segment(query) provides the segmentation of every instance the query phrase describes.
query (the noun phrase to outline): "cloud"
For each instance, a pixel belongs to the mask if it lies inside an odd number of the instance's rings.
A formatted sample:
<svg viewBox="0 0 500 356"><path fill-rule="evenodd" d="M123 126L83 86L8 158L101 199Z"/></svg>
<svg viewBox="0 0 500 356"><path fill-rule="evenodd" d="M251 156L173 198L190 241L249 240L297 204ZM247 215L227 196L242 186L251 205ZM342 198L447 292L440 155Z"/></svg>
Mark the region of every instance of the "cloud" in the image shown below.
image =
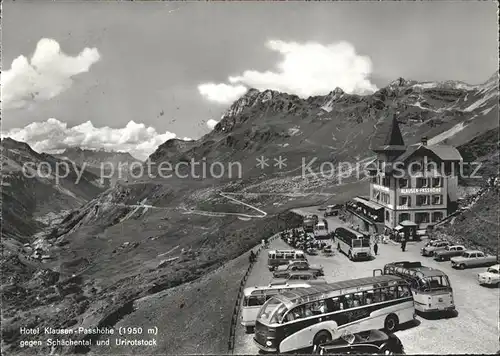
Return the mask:
<svg viewBox="0 0 500 356"><path fill-rule="evenodd" d="M209 119L206 123L207 127L208 126L212 131L218 123L219 122L213 119Z"/></svg>
<svg viewBox="0 0 500 356"><path fill-rule="evenodd" d="M276 65L276 69L263 72L252 70L246 70L242 74L228 77L229 84L203 84L198 87L200 93L208 100L223 103L230 103L243 93L243 86L263 90L270 89L297 95L303 98L315 95L325 95L337 87L342 88L346 93L367 94L378 89L370 80L369 76L372 71L372 63L369 57L358 55L353 45L347 42L341 42L325 45L313 42L302 43L271 40L265 44L270 50L281 53L282 57Z"/></svg>
<svg viewBox="0 0 500 356"><path fill-rule="evenodd" d="M19 141L27 142L35 151L53 153L69 147L77 147L89 149L102 149L130 152L135 157L144 160L161 144L170 139L176 138L176 134L168 131L162 134L158 133L153 127L146 127L144 124L131 121L123 128L117 128L103 127L97 128L89 121L73 127L68 127L67 124L56 119L51 118L44 122L35 122L28 125L23 128L16 128L2 134L2 136L9 137Z"/></svg>
<svg viewBox="0 0 500 356"><path fill-rule="evenodd" d="M4 109L22 108L30 104L51 99L71 87L73 81L72 77L81 73L88 72L91 66L100 59L100 54L96 48L84 48L76 57L69 56L62 52L59 43L52 39L43 38L39 41L33 54L29 61L23 54L12 61L11 68L5 71L1 75L2 93L2 103Z"/></svg>
<svg viewBox="0 0 500 356"><path fill-rule="evenodd" d="M210 83L206 83L198 86L199 93L210 101L218 102L223 104L230 103L236 100L241 96L246 93L247 89L244 85L229 85L222 83L218 84Z"/></svg>

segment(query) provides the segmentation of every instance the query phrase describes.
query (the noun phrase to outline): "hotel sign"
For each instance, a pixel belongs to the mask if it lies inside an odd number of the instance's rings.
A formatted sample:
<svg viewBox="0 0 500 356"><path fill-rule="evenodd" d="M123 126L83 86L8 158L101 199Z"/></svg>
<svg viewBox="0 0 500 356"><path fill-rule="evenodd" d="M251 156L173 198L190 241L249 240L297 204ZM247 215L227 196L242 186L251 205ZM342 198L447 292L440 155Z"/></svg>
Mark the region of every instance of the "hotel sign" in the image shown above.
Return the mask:
<svg viewBox="0 0 500 356"><path fill-rule="evenodd" d="M422 193L439 193L441 192L441 188L408 188L404 189L400 189L400 193L403 194Z"/></svg>

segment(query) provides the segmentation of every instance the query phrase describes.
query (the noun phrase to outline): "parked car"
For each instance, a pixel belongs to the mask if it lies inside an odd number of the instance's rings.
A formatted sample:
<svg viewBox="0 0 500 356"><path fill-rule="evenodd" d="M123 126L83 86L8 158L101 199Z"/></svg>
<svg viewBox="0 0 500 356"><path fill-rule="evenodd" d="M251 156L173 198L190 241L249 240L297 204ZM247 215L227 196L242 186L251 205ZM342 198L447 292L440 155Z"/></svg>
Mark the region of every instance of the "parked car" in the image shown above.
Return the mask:
<svg viewBox="0 0 500 356"><path fill-rule="evenodd" d="M384 355L399 354L404 354L404 348L400 339L395 334L389 334L379 330L369 330L353 334L346 332L339 338L320 345L314 351L315 354L325 355L330 354L380 354Z"/></svg>
<svg viewBox="0 0 500 356"><path fill-rule="evenodd" d="M326 284L326 280L322 277L318 277L313 273L309 271L293 271L295 272L290 272L288 278L277 278L273 279L271 283L289 283L287 284L296 283L303 283L307 281L306 283L311 284Z"/></svg>
<svg viewBox="0 0 500 356"><path fill-rule="evenodd" d="M336 216L339 214L340 206L338 205L328 205L324 214L324 217L331 216Z"/></svg>
<svg viewBox="0 0 500 356"><path fill-rule="evenodd" d="M451 258L451 263L452 267L462 269L469 267L491 266L498 263L497 256L486 255L482 252L477 250L469 250L464 252L461 256Z"/></svg>
<svg viewBox="0 0 500 356"><path fill-rule="evenodd" d="M310 265L307 261L303 261L299 260L300 261L291 261L286 265L282 265L277 267L273 273L273 278L287 278L290 272L295 271L308 271L313 272L316 276L320 276L324 275L324 271L322 266Z"/></svg>
<svg viewBox="0 0 500 356"><path fill-rule="evenodd" d="M500 285L500 264L496 264L488 268L485 272L478 274L478 281L480 285Z"/></svg>
<svg viewBox="0 0 500 356"><path fill-rule="evenodd" d="M323 254L326 256L331 256L333 253L333 249L331 245L326 246L323 250Z"/></svg>
<svg viewBox="0 0 500 356"><path fill-rule="evenodd" d="M421 250L421 255L424 256L433 256L434 252L445 249L446 247L450 245L450 242L449 242L445 240L434 240L436 241L431 241L424 246Z"/></svg>
<svg viewBox="0 0 500 356"><path fill-rule="evenodd" d="M444 250L439 250L434 252L434 260L439 261L444 261L448 260L453 257L462 255L464 251L466 251L465 247L461 245L449 245L451 246L446 246Z"/></svg>
<svg viewBox="0 0 500 356"><path fill-rule="evenodd" d="M318 255L318 253L316 249L314 248L309 248L306 250L306 254L313 256Z"/></svg>

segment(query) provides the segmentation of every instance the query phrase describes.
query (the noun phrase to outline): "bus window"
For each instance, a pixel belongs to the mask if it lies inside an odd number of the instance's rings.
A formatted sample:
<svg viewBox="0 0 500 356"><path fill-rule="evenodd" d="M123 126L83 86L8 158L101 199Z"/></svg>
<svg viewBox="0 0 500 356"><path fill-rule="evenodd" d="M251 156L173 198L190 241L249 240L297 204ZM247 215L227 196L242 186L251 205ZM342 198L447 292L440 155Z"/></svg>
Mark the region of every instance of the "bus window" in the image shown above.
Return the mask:
<svg viewBox="0 0 500 356"><path fill-rule="evenodd" d="M381 296L381 291L380 289L377 289L373 290L373 303L378 303L382 301Z"/></svg>
<svg viewBox="0 0 500 356"><path fill-rule="evenodd" d="M365 303L366 305L371 304L375 302L374 299L374 291L366 291L365 294Z"/></svg>
<svg viewBox="0 0 500 356"><path fill-rule="evenodd" d="M387 288L387 300L392 300L397 299L397 288L396 286L392 286Z"/></svg>
<svg viewBox="0 0 500 356"><path fill-rule="evenodd" d="M294 253L285 253L285 254L284 258L287 259L294 259Z"/></svg>
<svg viewBox="0 0 500 356"><path fill-rule="evenodd" d="M331 298L332 306L332 311L336 311L344 309L339 298L337 297L334 298Z"/></svg>
<svg viewBox="0 0 500 356"><path fill-rule="evenodd" d="M341 298L343 306L342 310L343 309L349 309L353 307L353 294L348 294L341 297Z"/></svg>
<svg viewBox="0 0 500 356"><path fill-rule="evenodd" d="M360 293L355 293L353 296L353 306L356 307L364 305L364 303L363 292L358 292Z"/></svg>
<svg viewBox="0 0 500 356"><path fill-rule="evenodd" d="M251 296L244 299L246 299L246 303L245 306L260 306L264 304L266 300L266 297L263 295L259 295L257 296Z"/></svg>
<svg viewBox="0 0 500 356"><path fill-rule="evenodd" d="M408 286L398 286L398 297L402 298L410 296L411 293Z"/></svg>
<svg viewBox="0 0 500 356"><path fill-rule="evenodd" d="M281 304L271 318L270 323L281 323L283 317L287 311L287 309L285 305L283 304Z"/></svg>
<svg viewBox="0 0 500 356"><path fill-rule="evenodd" d="M353 248L357 247L361 247L362 246L362 242L361 239L353 239L352 242L352 246Z"/></svg>
<svg viewBox="0 0 500 356"><path fill-rule="evenodd" d="M268 322L271 315L278 306L282 305L282 303L277 299L273 297L268 300L262 307L259 312L257 319L261 319L264 321Z"/></svg>
<svg viewBox="0 0 500 356"><path fill-rule="evenodd" d="M269 252L268 257L270 259L275 259L276 258L276 254L274 253Z"/></svg>
<svg viewBox="0 0 500 356"><path fill-rule="evenodd" d="M284 253L280 252L278 252L277 254L276 252L275 258L278 259L283 259L284 257Z"/></svg>
<svg viewBox="0 0 500 356"><path fill-rule="evenodd" d="M432 276L434 277L429 277L425 279L428 283L431 290L442 289L449 288L450 286L448 279L446 276Z"/></svg>
<svg viewBox="0 0 500 356"><path fill-rule="evenodd" d="M370 239L362 239L362 247L370 247Z"/></svg>

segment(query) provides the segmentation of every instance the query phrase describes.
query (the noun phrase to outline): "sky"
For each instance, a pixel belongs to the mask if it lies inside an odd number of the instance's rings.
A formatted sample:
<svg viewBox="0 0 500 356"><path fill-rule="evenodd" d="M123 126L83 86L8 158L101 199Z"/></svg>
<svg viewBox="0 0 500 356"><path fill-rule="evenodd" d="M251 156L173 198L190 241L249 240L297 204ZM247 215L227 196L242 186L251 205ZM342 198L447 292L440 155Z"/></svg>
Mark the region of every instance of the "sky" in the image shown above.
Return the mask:
<svg viewBox="0 0 500 356"><path fill-rule="evenodd" d="M53 152L72 146L128 151L143 160L168 138L197 139L211 130L231 103L252 87L262 90L273 89L305 97L327 94L337 86L350 93L369 94L399 77L421 81L460 80L472 84L484 83L498 68L498 32L496 3L492 2L258 2L181 2L86 2L8 1L3 2L2 135L27 142L37 151Z"/></svg>

